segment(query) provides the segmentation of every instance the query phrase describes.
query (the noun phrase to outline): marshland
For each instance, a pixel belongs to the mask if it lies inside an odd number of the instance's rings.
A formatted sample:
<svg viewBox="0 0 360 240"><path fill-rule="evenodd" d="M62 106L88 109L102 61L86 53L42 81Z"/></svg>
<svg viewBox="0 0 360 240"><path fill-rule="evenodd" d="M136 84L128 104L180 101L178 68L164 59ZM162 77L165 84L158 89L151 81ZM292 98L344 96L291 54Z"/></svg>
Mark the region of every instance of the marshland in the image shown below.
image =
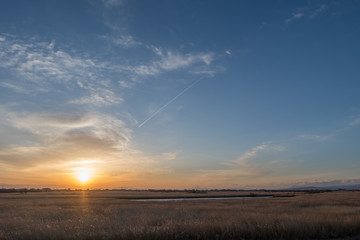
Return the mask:
<svg viewBox="0 0 360 240"><path fill-rule="evenodd" d="M271 197L263 198L255 196L270 195L269 192L207 192L203 194L180 192L120 191L51 191L53 192L5 193L0 193L0 239L8 240L13 239L85 239L89 240L106 239L213 239L341 239L346 238L356 239L360 234L360 191L308 192L285 193L281 192L270 192ZM137 199L145 199L203 197L250 196L255 198L234 199L230 198L178 201L159 202L155 201L133 201Z"/></svg>

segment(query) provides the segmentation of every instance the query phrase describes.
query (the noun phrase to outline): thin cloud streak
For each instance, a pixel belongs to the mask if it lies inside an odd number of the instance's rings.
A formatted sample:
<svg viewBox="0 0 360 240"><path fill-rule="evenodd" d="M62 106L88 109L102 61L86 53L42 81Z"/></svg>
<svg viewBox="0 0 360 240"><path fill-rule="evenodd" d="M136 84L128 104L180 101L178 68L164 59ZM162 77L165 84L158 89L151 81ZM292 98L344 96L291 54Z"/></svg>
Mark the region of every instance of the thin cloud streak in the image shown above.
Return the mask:
<svg viewBox="0 0 360 240"><path fill-rule="evenodd" d="M305 18L309 19L313 19L323 12L328 8L326 4L322 4L321 6L315 9L310 7L306 7L300 8L295 12L291 14L293 15L291 17L286 19L285 22L285 23L289 24L297 20L299 20Z"/></svg>
<svg viewBox="0 0 360 240"><path fill-rule="evenodd" d="M208 184L215 187L220 182L223 184L233 184L244 180L248 182L251 181L254 185L265 184L264 178L276 178L276 175L280 173L280 170L286 168L286 161L278 159L279 154L286 149L283 145L273 145L264 143L254 147L249 150L236 159L234 160L224 162L215 169L200 169L195 171L197 175L194 175L194 181ZM269 154L275 154L274 158L264 160L259 154L266 151ZM227 187L223 185L222 187Z"/></svg>
<svg viewBox="0 0 360 240"><path fill-rule="evenodd" d="M127 48L136 47L142 45L142 43L138 41L135 40L133 36L129 35L121 34L121 35L116 37L112 36L101 36L99 37L108 40L115 45L123 48Z"/></svg>
<svg viewBox="0 0 360 240"><path fill-rule="evenodd" d="M334 135L335 134L331 135L310 135L304 134L299 136L303 139L310 140L318 141L318 142L330 140Z"/></svg>
<svg viewBox="0 0 360 240"><path fill-rule="evenodd" d="M120 5L124 3L126 1L122 0L102 0L103 4L107 7L112 7Z"/></svg>
<svg viewBox="0 0 360 240"><path fill-rule="evenodd" d="M349 123L349 126L353 127L354 126L360 125L360 117L358 117L358 118Z"/></svg>
<svg viewBox="0 0 360 240"><path fill-rule="evenodd" d="M235 160L230 162L224 163L226 165L230 165L234 167L249 167L253 164L248 161L250 160L256 156L259 152L266 151L271 151L280 152L284 150L286 148L285 147L281 145L276 145L262 144L252 148L250 151L246 152L241 156Z"/></svg>
<svg viewBox="0 0 360 240"><path fill-rule="evenodd" d="M185 53L170 51L165 52L158 47L151 48L156 55L158 59L151 61L147 64L138 65L132 66L119 66L122 70L130 72L135 75L144 76L152 76L160 74L166 72L175 71L183 69L190 73L209 75L209 71L214 74L213 70L210 70L210 66L214 60L214 55L212 52L206 53L198 53L194 52L190 53ZM202 67L201 71L199 71L198 67Z"/></svg>
<svg viewBox="0 0 360 240"><path fill-rule="evenodd" d="M327 141L339 136L340 135L344 133L344 132L357 126L360 125L360 117L357 117L352 121L347 124L347 126L345 126L336 130L335 129L332 133L325 135L307 134L303 134L299 136L301 139L317 141L318 142Z"/></svg>
<svg viewBox="0 0 360 240"><path fill-rule="evenodd" d="M145 124L159 113L165 108L173 102L182 95L196 84L202 79L200 78L191 84L178 94L168 102L156 111L141 123L138 127L140 128Z"/></svg>

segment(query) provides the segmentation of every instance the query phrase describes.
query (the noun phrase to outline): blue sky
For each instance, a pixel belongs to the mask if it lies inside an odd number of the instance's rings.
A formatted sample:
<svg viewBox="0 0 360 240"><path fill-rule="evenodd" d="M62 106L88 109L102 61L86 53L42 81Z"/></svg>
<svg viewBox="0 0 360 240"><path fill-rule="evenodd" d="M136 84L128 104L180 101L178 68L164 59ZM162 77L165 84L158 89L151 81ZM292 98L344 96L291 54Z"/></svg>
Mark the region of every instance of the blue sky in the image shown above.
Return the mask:
<svg viewBox="0 0 360 240"><path fill-rule="evenodd" d="M360 46L360 1L139 1L135 0L41 1L15 1L1 1L0 16L0 162L0 186L29 186L72 187L82 186L73 178L82 168L88 171L92 179L85 187L100 188L281 188L295 185L350 184L360 183L360 93Z"/></svg>

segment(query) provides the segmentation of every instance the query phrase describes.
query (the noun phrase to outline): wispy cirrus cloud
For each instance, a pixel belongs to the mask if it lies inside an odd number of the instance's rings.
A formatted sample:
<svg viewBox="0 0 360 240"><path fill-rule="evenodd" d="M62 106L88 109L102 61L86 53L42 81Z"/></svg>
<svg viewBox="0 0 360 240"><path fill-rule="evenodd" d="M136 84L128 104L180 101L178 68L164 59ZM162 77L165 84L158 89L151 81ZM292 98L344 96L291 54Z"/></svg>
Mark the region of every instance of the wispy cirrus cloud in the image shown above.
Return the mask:
<svg viewBox="0 0 360 240"><path fill-rule="evenodd" d="M359 117L355 119L349 123L349 126L355 126L360 125L360 117Z"/></svg>
<svg viewBox="0 0 360 240"><path fill-rule="evenodd" d="M80 98L71 100L67 103L74 104L86 105L103 106L107 106L121 103L125 100L117 94L112 90L104 88L99 88L91 87L89 90L89 94Z"/></svg>
<svg viewBox="0 0 360 240"><path fill-rule="evenodd" d="M123 150L131 141L131 129L127 128L125 123L119 119L109 115L89 113L76 113L76 114L56 112L52 113L46 112L47 113L12 112L3 108L2 111L4 117L2 121L3 125L16 128L22 131L29 132L37 136L36 141L41 142L39 143L56 141L71 132L83 132L89 134L95 138L116 143L116 147Z"/></svg>
<svg viewBox="0 0 360 240"><path fill-rule="evenodd" d="M163 73L180 70L191 74L204 75L214 74L217 70L211 65L215 58L215 54L211 52L195 52L183 53L179 51L169 50L165 51L160 48L152 47L150 51L153 53L153 58L149 60L145 60L145 64L140 64L136 62L118 64L114 63L111 64L86 55L71 53L56 47L56 41L47 42L39 41L35 39L31 39L27 41L21 40L11 36L5 36L0 43L0 49L2 53L0 56L0 67L10 75L11 79L3 81L0 85L18 92L39 92L60 91L60 87L67 89L80 89L85 90L87 94L78 98L67 102L79 104L109 105L122 102L123 98L115 91L118 86L131 86L131 81L140 77L152 76ZM127 36L119 39L119 44L128 47L138 44L132 37ZM119 85L112 78L115 73L121 80Z"/></svg>
<svg viewBox="0 0 360 240"><path fill-rule="evenodd" d="M203 71L197 73L206 73L204 67L209 70L209 67L215 58L214 53L210 52L204 53L183 53L171 50L165 51L159 48L155 47L153 49L157 56L157 58L146 65L132 66L127 66L125 69L139 75L154 75L169 71L182 70L188 71L190 73L196 73L195 69L196 70L201 68Z"/></svg>
<svg viewBox="0 0 360 240"><path fill-rule="evenodd" d="M235 160L225 163L233 166L244 167L248 167L253 165L250 161L259 153L263 151L275 151L279 152L284 150L286 148L285 147L281 145L262 144L252 148L251 150L246 152Z"/></svg>
<svg viewBox="0 0 360 240"><path fill-rule="evenodd" d="M0 82L0 86L11 90L15 92L25 94L29 94L30 92L30 91L19 85L16 85L12 83L8 82Z"/></svg>
<svg viewBox="0 0 360 240"><path fill-rule="evenodd" d="M293 13L291 17L285 20L286 23L290 23L296 20L298 20L304 17L305 15L304 13L300 12L297 12Z"/></svg>
<svg viewBox="0 0 360 240"><path fill-rule="evenodd" d="M166 152L161 154L163 160L172 160L176 159L178 154L179 154L179 151L175 151L173 152Z"/></svg>
<svg viewBox="0 0 360 240"><path fill-rule="evenodd" d="M134 37L130 35L121 34L118 36L102 36L100 37L109 41L113 44L120 47L124 48L128 48L140 46L142 45L142 43L134 38Z"/></svg>
<svg viewBox="0 0 360 240"><path fill-rule="evenodd" d="M328 7L326 4L322 4L322 5L314 10L309 14L309 18L312 19L310 18L315 18L316 16L325 11Z"/></svg>
<svg viewBox="0 0 360 240"><path fill-rule="evenodd" d="M83 86L85 80L94 78L94 75L101 66L89 58L75 57L61 50L54 50L54 42L49 43L32 40L26 42L12 38L1 41L0 48L3 53L0 57L1 66L6 69L11 73L18 75L25 81L30 81L34 84L44 87L50 82L59 82L68 85L76 85Z"/></svg>
<svg viewBox="0 0 360 240"><path fill-rule="evenodd" d="M122 4L126 1L124 0L102 0L102 2L106 7L117 6Z"/></svg>
<svg viewBox="0 0 360 240"><path fill-rule="evenodd" d="M289 24L293 22L304 18L308 19L312 19L316 17L327 9L329 7L325 4L322 4L320 7L314 8L310 6L303 7L298 9L294 12L292 14L290 18L285 19L285 23Z"/></svg>
<svg viewBox="0 0 360 240"><path fill-rule="evenodd" d="M162 49L156 48L154 49L157 55L160 56L161 60L155 63L159 66L159 67L165 70L171 70L180 68L188 66L195 63L204 63L209 66L214 59L214 58L212 53L189 53L187 54L175 53L171 51L166 51L165 53Z"/></svg>
<svg viewBox="0 0 360 240"><path fill-rule="evenodd" d="M321 142L321 141L325 141L329 140L335 136L333 135L316 135L306 134L302 134L301 136L300 134L300 138L307 140L311 140Z"/></svg>
<svg viewBox="0 0 360 240"><path fill-rule="evenodd" d="M63 50L55 48L55 41L49 42L38 41L34 38L26 41L6 36L0 43L0 50L2 53L0 56L0 69L9 75L8 80L2 79L1 86L12 90L16 92L26 94L40 92L56 92L67 91L70 89L78 89L83 91L86 95L72 102L100 105L108 105L122 102L122 98L116 94L110 84L108 73L109 68L109 64L105 62L101 62L93 58L69 53Z"/></svg>
<svg viewBox="0 0 360 240"><path fill-rule="evenodd" d="M251 150L245 152L236 159L223 162L214 169L202 169L196 170L196 177L194 177L194 181L209 184L209 186L215 186L219 182L226 183L228 188L242 179L246 179L248 183L250 178L254 185L258 185L260 182L264 187L263 177L268 177L274 174L275 170L281 169L284 165L281 160L277 160L276 156L280 153L285 150L285 146L281 145L275 145L268 143L264 143L249 149ZM265 157L260 153L265 153L271 157Z"/></svg>
<svg viewBox="0 0 360 240"><path fill-rule="evenodd" d="M332 131L331 130L329 134L322 135L314 134L303 134L299 135L300 138L305 140L309 140L319 142L327 141L339 136L340 135L352 128L357 126L360 125L360 117L356 117L346 125L340 128L336 129Z"/></svg>

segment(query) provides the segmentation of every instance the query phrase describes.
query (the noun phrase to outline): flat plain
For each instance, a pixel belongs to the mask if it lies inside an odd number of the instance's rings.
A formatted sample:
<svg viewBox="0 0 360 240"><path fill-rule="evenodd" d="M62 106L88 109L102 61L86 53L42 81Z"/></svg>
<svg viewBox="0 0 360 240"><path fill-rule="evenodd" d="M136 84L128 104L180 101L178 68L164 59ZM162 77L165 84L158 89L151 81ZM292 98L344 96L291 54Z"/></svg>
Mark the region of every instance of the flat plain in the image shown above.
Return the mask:
<svg viewBox="0 0 360 240"><path fill-rule="evenodd" d="M294 197L288 197L294 193L271 193L278 197L268 198L198 200L155 202L149 201L136 201L132 199L155 198L223 196L233 196L235 192L213 192L201 193L133 191L54 191L52 192L37 192L24 194L16 193L0 193L0 239L86 239L90 240L105 239L211 239L343 239L359 239L360 233L360 191L341 191L314 193L296 192ZM246 196L253 193L247 192L236 192L236 195L242 195ZM265 195L270 193L265 192L255 192L255 195Z"/></svg>

